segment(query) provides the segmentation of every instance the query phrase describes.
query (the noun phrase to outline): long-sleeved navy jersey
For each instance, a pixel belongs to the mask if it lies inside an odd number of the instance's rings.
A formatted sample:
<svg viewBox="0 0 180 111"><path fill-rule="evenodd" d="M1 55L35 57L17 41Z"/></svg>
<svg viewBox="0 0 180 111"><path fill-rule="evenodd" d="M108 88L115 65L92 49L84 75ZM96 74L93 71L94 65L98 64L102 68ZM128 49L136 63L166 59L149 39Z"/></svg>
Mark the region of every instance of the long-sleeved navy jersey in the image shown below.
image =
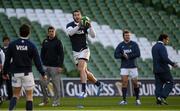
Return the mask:
<svg viewBox="0 0 180 111"><path fill-rule="evenodd" d="M153 65L153 72L156 73L170 72L170 69L168 65L169 64L173 66L175 63L171 61L168 57L167 49L166 48L162 42L160 41L158 41L152 48Z"/></svg>
<svg viewBox="0 0 180 111"><path fill-rule="evenodd" d="M5 55L6 55L8 47L2 47L2 49Z"/></svg>
<svg viewBox="0 0 180 111"><path fill-rule="evenodd" d="M87 32L88 29L87 28L81 29L83 28L79 28L77 32L73 35L69 35L72 46L73 51L79 52L81 50L87 48L87 42L88 30ZM74 21L69 23L68 23L66 27L67 28L72 27L73 28L77 26L77 23L76 25Z"/></svg>
<svg viewBox="0 0 180 111"><path fill-rule="evenodd" d="M43 64L43 65L47 66L56 67L61 67L63 66L64 56L63 46L60 40L56 37L55 38L51 40L49 39L48 38L43 41L41 51L41 57Z"/></svg>
<svg viewBox="0 0 180 111"><path fill-rule="evenodd" d="M133 68L137 67L136 58L140 57L140 50L137 43L133 41L131 41L127 43L125 43L124 41L120 43L115 50L114 57L117 59L121 59L121 68ZM123 55L123 53L126 53L128 57L128 59L126 59Z"/></svg>
<svg viewBox="0 0 180 111"><path fill-rule="evenodd" d="M0 64L2 64L1 54L0 57ZM1 52L1 48L0 50Z"/></svg>
<svg viewBox="0 0 180 111"><path fill-rule="evenodd" d="M38 53L36 46L30 41L28 39L22 38L20 38L10 43L7 52L4 67L4 74L7 74L9 72L9 68L11 67L11 71L10 72L14 74L15 73L27 73L32 72L32 63L34 60L34 63L38 70L41 74L42 75L46 74L45 73L43 69L39 54ZM12 62L11 60L12 58Z"/></svg>
<svg viewBox="0 0 180 111"><path fill-rule="evenodd" d="M2 49L0 47L0 64L4 65L5 57L5 55Z"/></svg>

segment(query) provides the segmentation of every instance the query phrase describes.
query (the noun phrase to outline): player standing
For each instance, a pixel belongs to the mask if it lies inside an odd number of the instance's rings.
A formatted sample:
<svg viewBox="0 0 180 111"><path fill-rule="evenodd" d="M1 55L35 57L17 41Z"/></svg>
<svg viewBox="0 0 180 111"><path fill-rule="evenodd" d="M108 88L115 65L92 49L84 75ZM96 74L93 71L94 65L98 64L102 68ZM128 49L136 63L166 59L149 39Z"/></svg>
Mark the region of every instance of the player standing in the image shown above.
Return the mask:
<svg viewBox="0 0 180 111"><path fill-rule="evenodd" d="M40 58L36 47L28 38L28 36L30 32L30 28L28 25L24 24L20 27L19 32L20 30L20 38L14 41L9 44L7 53L4 66L3 78L5 79L9 79L8 74L10 66L11 63L12 84L13 88L13 96L11 100L10 99L9 110L13 110L16 105L17 101L18 100L21 93L21 89L22 87L25 89L26 93L26 110L28 110L28 111L33 109L33 89L35 84L34 81L34 77L32 71L32 63L34 60L34 63L38 70L41 74L43 79L46 79L46 76L42 66ZM12 59L12 64L11 62Z"/></svg>
<svg viewBox="0 0 180 111"><path fill-rule="evenodd" d="M87 97L86 86L87 80L89 80L93 82L97 87L98 85L98 96L100 91L100 90L102 87L102 83L97 80L92 73L88 70L87 65L87 63L89 59L90 55L90 51L87 45L87 37L89 33L90 35L90 36L94 38L95 36L95 32L90 22L89 21L88 27L86 27L82 26L81 22L81 18L82 18L80 10L76 10L72 13L74 21L71 22L67 24L66 29L67 29L67 33L69 36L72 46L74 59L75 63L77 66L77 68L80 73L80 77L82 85L82 92L79 96L83 98L86 97Z"/></svg>
<svg viewBox="0 0 180 111"><path fill-rule="evenodd" d="M9 78L10 79L6 80L6 90L8 95L7 100L10 100L12 98L13 94L12 93L12 89L11 76L10 71L8 74ZM3 40L3 45L2 49L5 54L6 57L7 50L10 42L10 38L6 36L4 38L3 36L2 42Z"/></svg>
<svg viewBox="0 0 180 111"><path fill-rule="evenodd" d="M52 107L53 106L55 107L60 105L59 98L60 100L60 73L62 72L63 68L64 55L63 46L61 42L57 37L56 35L56 31L54 27L50 26L48 29L48 37L43 41L41 51L41 57L44 67L45 65L45 70L47 75L49 79L51 78L52 80L53 85L53 89L52 90L54 91ZM50 80L47 81L40 81L43 95L43 99L42 103L39 104L39 106L43 106L47 104L48 102L48 96L46 88Z"/></svg>
<svg viewBox="0 0 180 111"><path fill-rule="evenodd" d="M134 88L134 92L136 97L136 105L140 105L141 104L139 94L138 76L138 73L136 61L137 58L140 57L140 50L137 43L133 41L130 40L130 35L132 34L128 31L127 30L123 31L123 37L124 41L119 44L115 50L115 51L114 55L116 59L121 59L121 69L120 73L122 80L122 92L123 100L118 104L122 105L126 105L127 103L126 97L128 82L128 76L131 76Z"/></svg>
<svg viewBox="0 0 180 111"><path fill-rule="evenodd" d="M173 85L173 78L170 72L170 69L168 65L169 64L174 67L177 67L177 64L171 61L168 57L167 48L166 50L165 44L166 46L169 42L169 38L168 35L164 34L161 34L159 37L158 41L152 48L153 66L153 70L155 77L155 87L156 102L158 105L165 104L167 105L166 99L171 91L172 91Z"/></svg>
<svg viewBox="0 0 180 111"><path fill-rule="evenodd" d="M2 71L5 59L5 55L2 49L0 47L0 88L1 88L3 84ZM3 96L0 90L0 106L3 102Z"/></svg>

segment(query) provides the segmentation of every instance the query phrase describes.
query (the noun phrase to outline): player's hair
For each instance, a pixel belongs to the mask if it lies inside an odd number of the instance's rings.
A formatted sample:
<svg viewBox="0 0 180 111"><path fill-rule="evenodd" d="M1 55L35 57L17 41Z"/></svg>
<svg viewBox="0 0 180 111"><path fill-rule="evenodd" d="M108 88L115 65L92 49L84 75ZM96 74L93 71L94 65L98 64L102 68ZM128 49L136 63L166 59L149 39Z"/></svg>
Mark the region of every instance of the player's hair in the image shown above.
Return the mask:
<svg viewBox="0 0 180 111"><path fill-rule="evenodd" d="M3 42L6 40L10 41L10 38L8 36L4 36L2 39Z"/></svg>
<svg viewBox="0 0 180 111"><path fill-rule="evenodd" d="M29 25L25 24L24 24L20 27L19 32L20 30L20 36L23 37L27 37L28 36L30 32L30 28Z"/></svg>
<svg viewBox="0 0 180 111"><path fill-rule="evenodd" d="M123 38L125 34L129 33L131 32L127 30L123 30Z"/></svg>
<svg viewBox="0 0 180 111"><path fill-rule="evenodd" d="M54 30L56 29L52 26L49 26L48 29L48 31L52 29Z"/></svg>
<svg viewBox="0 0 180 111"><path fill-rule="evenodd" d="M73 17L74 15L75 12L80 12L81 14L81 12L78 8L76 11L75 9L72 13Z"/></svg>
<svg viewBox="0 0 180 111"><path fill-rule="evenodd" d="M160 34L159 39L158 37L158 41L163 41L163 40L168 38L168 35L166 34Z"/></svg>

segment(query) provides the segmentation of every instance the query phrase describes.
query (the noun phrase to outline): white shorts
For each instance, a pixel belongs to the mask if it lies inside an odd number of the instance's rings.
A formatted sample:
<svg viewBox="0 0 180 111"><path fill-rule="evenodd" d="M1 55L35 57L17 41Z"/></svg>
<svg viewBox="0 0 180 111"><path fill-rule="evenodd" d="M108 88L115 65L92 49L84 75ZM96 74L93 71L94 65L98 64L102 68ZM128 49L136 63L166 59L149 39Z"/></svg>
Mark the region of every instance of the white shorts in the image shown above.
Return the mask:
<svg viewBox="0 0 180 111"><path fill-rule="evenodd" d="M128 75L132 77L130 78L137 78L138 76L138 72L137 68L121 68L120 75Z"/></svg>
<svg viewBox="0 0 180 111"><path fill-rule="evenodd" d="M31 71L28 76L27 74L25 77L24 73L15 73L13 77L12 75L12 86L15 87L22 87L26 90L32 90L33 89L35 85L33 73Z"/></svg>
<svg viewBox="0 0 180 111"><path fill-rule="evenodd" d="M78 64L78 60L81 59L86 59L88 62L90 55L90 51L88 47L87 49L85 49L79 52L73 51L73 55L75 64Z"/></svg>

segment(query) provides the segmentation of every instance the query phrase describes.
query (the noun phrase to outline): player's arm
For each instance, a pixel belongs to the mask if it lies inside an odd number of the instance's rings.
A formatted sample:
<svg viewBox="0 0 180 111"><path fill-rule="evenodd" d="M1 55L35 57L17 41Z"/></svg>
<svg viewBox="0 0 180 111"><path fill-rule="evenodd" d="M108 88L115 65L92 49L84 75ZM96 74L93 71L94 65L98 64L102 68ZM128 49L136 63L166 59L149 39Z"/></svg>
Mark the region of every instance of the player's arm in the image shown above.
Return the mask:
<svg viewBox="0 0 180 111"><path fill-rule="evenodd" d="M164 62L170 64L171 66L175 66L175 63L171 61L168 57L168 54L166 48L164 46L160 48L159 52L160 56Z"/></svg>
<svg viewBox="0 0 180 111"><path fill-rule="evenodd" d="M40 55L41 57L42 62L44 63L45 59L45 53L46 53L44 45L44 41L43 40L41 51Z"/></svg>
<svg viewBox="0 0 180 111"><path fill-rule="evenodd" d="M12 44L9 44L7 51L5 60L3 68L3 79L8 79L8 70L10 66L12 55Z"/></svg>
<svg viewBox="0 0 180 111"><path fill-rule="evenodd" d="M5 59L5 52L4 54L3 50L1 50L1 53L2 65L4 65Z"/></svg>
<svg viewBox="0 0 180 111"><path fill-rule="evenodd" d="M135 46L133 47L134 49L132 53L128 54L128 59L134 59L138 57L140 57L140 50L138 44L135 43Z"/></svg>
<svg viewBox="0 0 180 111"><path fill-rule="evenodd" d="M43 68L40 57L38 53L38 51L36 47L34 45L33 47L33 60L36 67L39 72L42 76L45 76L45 70L44 72Z"/></svg>
<svg viewBox="0 0 180 111"><path fill-rule="evenodd" d="M95 38L96 34L95 30L93 29L95 28L93 28L91 23L89 23L89 27L88 32L92 38Z"/></svg>
<svg viewBox="0 0 180 111"><path fill-rule="evenodd" d="M59 39L58 48L58 52L60 60L58 61L59 63L59 65L58 65L61 69L63 67L64 57L64 52L62 43Z"/></svg>
<svg viewBox="0 0 180 111"><path fill-rule="evenodd" d="M0 73L2 70L2 62L1 53L0 56Z"/></svg>
<svg viewBox="0 0 180 111"><path fill-rule="evenodd" d="M117 59L121 59L125 57L123 55L122 51L123 53L121 46L121 44L119 44L116 48L114 53L114 57Z"/></svg>
<svg viewBox="0 0 180 111"><path fill-rule="evenodd" d="M74 27L73 27L69 25L66 26L66 33L71 36L75 34L79 29L81 26L80 24L78 25Z"/></svg>

